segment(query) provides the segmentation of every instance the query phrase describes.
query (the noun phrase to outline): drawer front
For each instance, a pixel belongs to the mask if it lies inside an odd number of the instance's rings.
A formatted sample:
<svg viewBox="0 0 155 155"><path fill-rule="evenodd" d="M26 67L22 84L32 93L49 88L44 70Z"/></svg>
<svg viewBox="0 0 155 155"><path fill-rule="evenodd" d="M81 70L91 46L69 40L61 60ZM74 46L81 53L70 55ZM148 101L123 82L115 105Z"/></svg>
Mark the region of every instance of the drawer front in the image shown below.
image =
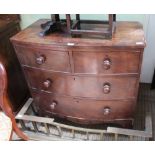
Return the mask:
<svg viewBox="0 0 155 155"><path fill-rule="evenodd" d="M26 65L32 67L40 68L41 69L50 70L66 72L70 72L70 70L69 57L68 52L60 51L49 50L45 49L27 48L16 46L16 52L19 59L22 65Z"/></svg>
<svg viewBox="0 0 155 155"><path fill-rule="evenodd" d="M75 76L64 74L53 73L29 68L24 68L26 74L29 82L29 86L41 90L43 90L64 95L83 97L87 97L105 99L107 100L112 99L124 99L131 98L135 97L136 93L135 90L138 78L137 78L133 76L127 77L129 76L110 76L106 77L100 76L97 77L93 76Z"/></svg>
<svg viewBox="0 0 155 155"><path fill-rule="evenodd" d="M132 118L135 106L135 101L130 100L114 101L91 100L85 99L72 98L70 97L57 96L51 93L44 93L46 92L39 93L36 91L32 90L32 95L34 99L36 106L39 110L41 113L50 114L54 114L63 117L72 118L80 121L81 120L96 121L98 120L103 121L108 121L118 119L127 119Z"/></svg>
<svg viewBox="0 0 155 155"><path fill-rule="evenodd" d="M117 51L109 52L101 52L95 51L97 52L73 52L74 66L74 72L77 73L87 73L96 74L100 73L100 74L104 73L105 74L109 74L118 73L116 74L123 73L139 73L140 56L140 52L122 52Z"/></svg>

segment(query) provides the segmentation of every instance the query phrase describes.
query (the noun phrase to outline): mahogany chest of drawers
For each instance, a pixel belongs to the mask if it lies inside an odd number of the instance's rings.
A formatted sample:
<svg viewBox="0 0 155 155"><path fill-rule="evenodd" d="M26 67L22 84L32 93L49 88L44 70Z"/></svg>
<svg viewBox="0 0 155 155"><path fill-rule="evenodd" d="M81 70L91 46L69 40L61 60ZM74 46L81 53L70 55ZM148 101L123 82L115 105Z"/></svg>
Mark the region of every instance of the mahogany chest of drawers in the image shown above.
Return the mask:
<svg viewBox="0 0 155 155"><path fill-rule="evenodd" d="M60 33L54 33L44 37L38 35L41 29L39 25L47 20L39 20L13 37L11 39L24 72L31 94L34 99L34 103L40 115L47 116L56 116L80 123L85 124L108 123L132 124L135 110L138 91L140 74L143 52L145 45L144 35L142 27L138 22L116 22L116 30L112 39L108 40L104 39L73 38L69 35Z"/></svg>

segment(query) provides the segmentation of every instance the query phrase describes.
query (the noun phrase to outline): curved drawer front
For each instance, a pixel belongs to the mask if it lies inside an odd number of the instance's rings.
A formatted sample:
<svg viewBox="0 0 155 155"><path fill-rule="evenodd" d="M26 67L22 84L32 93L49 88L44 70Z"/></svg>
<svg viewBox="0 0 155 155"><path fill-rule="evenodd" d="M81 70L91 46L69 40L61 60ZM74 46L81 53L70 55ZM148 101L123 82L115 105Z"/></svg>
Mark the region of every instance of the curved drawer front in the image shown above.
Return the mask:
<svg viewBox="0 0 155 155"><path fill-rule="evenodd" d="M132 76L110 76L106 77L100 76L97 77L93 76L75 76L64 74L59 74L43 71L38 70L36 69L24 68L26 74L29 82L29 86L41 90L43 90L64 95L83 97L87 97L101 99L107 99L105 100L112 99L121 99L134 98L136 94L136 90L137 78Z"/></svg>
<svg viewBox="0 0 155 155"><path fill-rule="evenodd" d="M85 73L98 74L98 73L102 74L102 73L106 74L110 74L117 73L115 74L124 73L139 73L140 57L140 52L129 52L123 51L121 52L117 51L109 52L111 51L105 52L101 52L95 51L97 52L73 52L74 68L74 72L77 73Z"/></svg>
<svg viewBox="0 0 155 155"><path fill-rule="evenodd" d="M92 100L73 98L69 97L57 96L51 93L47 93L43 92L41 93L37 93L37 91L32 90L32 95L34 99L36 105L41 113L49 115L50 114L55 114L64 117L72 118L80 121L81 119L81 122L86 120L91 122L96 121L107 121L121 119L127 119L132 118L133 112L134 112L135 102L131 100L112 101Z"/></svg>
<svg viewBox="0 0 155 155"><path fill-rule="evenodd" d="M16 52L19 59L22 65L31 66L29 67L34 67L47 70L61 71L64 72L70 72L70 70L69 57L68 52L62 51L56 51L48 49L34 48L28 48L17 46L16 47Z"/></svg>

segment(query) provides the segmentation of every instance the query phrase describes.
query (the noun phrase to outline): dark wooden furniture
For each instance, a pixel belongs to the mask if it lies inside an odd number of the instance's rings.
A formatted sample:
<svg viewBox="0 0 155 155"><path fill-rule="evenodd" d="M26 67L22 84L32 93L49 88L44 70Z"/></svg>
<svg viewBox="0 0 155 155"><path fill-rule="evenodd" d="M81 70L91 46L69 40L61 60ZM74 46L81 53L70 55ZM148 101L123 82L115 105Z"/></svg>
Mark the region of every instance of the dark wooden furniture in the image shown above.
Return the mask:
<svg viewBox="0 0 155 155"><path fill-rule="evenodd" d="M19 24L20 20L20 15L18 14L0 14L0 19L6 21L11 22L15 22Z"/></svg>
<svg viewBox="0 0 155 155"><path fill-rule="evenodd" d="M19 109L25 102L29 96L28 94L29 94L28 88L20 65L16 55L13 47L9 39L14 35L20 31L19 18L20 20L19 15L15 15L3 14L5 15L0 15L0 60L4 65L6 69L8 77L8 84L9 82L8 88L9 86L8 91L9 97L11 101L13 110L15 112L17 112Z"/></svg>
<svg viewBox="0 0 155 155"><path fill-rule="evenodd" d="M155 69L154 72L151 85L151 89L155 89Z"/></svg>
<svg viewBox="0 0 155 155"><path fill-rule="evenodd" d="M108 20L98 21L100 20L88 20L80 19L80 15L78 14L76 14L75 19L71 19L71 18L70 14L66 14L66 19L60 19L60 18L59 14L53 14L51 17L52 20L46 22L41 24L41 28L43 29L39 34L40 36L44 36L49 34L50 33L56 32L58 31L62 33L67 33L74 37L86 37L88 38L93 37L108 38L112 38L112 36L114 33L116 26L116 15L114 14L109 14L108 16ZM95 28L94 26L95 24Z"/></svg>
<svg viewBox="0 0 155 155"><path fill-rule="evenodd" d="M80 34L81 35L85 35L83 34L90 35L100 35L111 38L113 33L114 33L115 27L116 17L117 16L113 14L109 14L108 17L109 20L105 21L86 20L82 20L80 19L80 15L78 14L76 14L76 20L71 20L71 18L70 14L66 14L67 25L67 29L68 33L70 33L72 35ZM102 27L102 29L98 29L99 30L93 29L92 28L94 24L97 24L101 26L100 28ZM55 16L54 20L58 22L59 20L60 22L60 18L59 15L55 15ZM86 25L87 23L87 28L86 26L83 30L82 24ZM103 29L103 25L106 24L106 25Z"/></svg>
<svg viewBox="0 0 155 155"><path fill-rule="evenodd" d="M12 134L13 132L13 131L21 138L24 140L28 140L28 137L24 135L22 131L19 129L15 119L15 117L13 113L12 107L11 106L12 104L9 99L8 96L7 92L8 86L7 74L3 64L0 61L0 107L3 111L10 119L12 123ZM12 139L12 135L11 133L10 140Z"/></svg>
<svg viewBox="0 0 155 155"><path fill-rule="evenodd" d="M80 37L74 38L68 33L62 33L56 32L47 36L41 37L37 34L41 31L40 24L44 23L48 20L39 20L13 37L11 39L24 72L32 95L34 99L36 107L40 115L47 116L56 116L80 123L92 124L101 123L117 123L125 126L133 123L134 112L137 98L142 58L145 45L144 35L141 24L137 22L116 22L116 29L111 40L101 39L93 39ZM87 28L87 24L82 26ZM99 25L94 24L94 28Z"/></svg>

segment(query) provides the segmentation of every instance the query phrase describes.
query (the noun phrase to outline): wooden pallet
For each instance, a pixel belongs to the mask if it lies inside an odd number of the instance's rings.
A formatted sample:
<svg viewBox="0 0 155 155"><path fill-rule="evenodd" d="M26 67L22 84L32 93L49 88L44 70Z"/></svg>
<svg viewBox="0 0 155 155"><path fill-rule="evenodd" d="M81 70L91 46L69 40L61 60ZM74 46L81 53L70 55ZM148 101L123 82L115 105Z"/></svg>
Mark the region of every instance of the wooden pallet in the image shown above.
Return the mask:
<svg viewBox="0 0 155 155"><path fill-rule="evenodd" d="M114 127L109 127L109 126L105 129L93 129L89 128L77 127L72 125L68 125L57 122L56 122L54 118L48 118L36 116L34 115L32 106L33 99L31 98L30 97L23 107L16 116L16 120L20 121L19 122L19 126L23 131L30 139L31 140L98 140L96 141L103 140L126 140L124 141L131 140L150 140L152 137L152 125L151 112L147 112L145 118L145 129L143 130L130 129L126 129Z"/></svg>

